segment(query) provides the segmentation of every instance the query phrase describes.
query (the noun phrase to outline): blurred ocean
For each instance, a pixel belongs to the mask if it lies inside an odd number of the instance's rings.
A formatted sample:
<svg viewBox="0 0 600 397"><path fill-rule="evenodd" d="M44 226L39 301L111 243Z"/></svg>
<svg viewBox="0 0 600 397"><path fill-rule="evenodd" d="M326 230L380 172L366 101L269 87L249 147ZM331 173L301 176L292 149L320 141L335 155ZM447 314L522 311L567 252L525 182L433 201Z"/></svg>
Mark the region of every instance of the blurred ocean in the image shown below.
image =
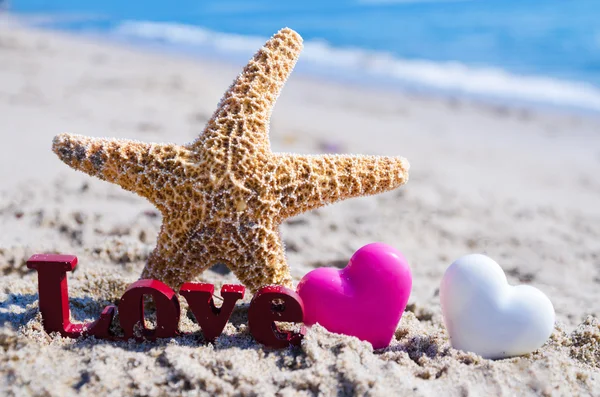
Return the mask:
<svg viewBox="0 0 600 397"><path fill-rule="evenodd" d="M496 100L563 107L600 112L600 0L301 0L297 1L255 0L144 0L110 0L94 1L72 0L12 0L9 10L44 26L206 56L223 57L242 63L271 35L284 26L292 27L305 38L305 49L298 66L299 71L333 78L453 94L462 94Z"/></svg>

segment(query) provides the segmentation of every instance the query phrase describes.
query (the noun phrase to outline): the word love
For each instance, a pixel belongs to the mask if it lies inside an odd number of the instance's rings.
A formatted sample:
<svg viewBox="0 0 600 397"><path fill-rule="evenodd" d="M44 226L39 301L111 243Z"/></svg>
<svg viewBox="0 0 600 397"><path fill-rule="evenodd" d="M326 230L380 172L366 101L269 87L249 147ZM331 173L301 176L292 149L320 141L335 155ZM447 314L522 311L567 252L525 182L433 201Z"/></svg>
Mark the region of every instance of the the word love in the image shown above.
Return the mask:
<svg viewBox="0 0 600 397"><path fill-rule="evenodd" d="M133 338L139 340L152 340L183 335L178 326L181 312L179 301L174 291L165 284L156 280L139 280L130 285L121 297L118 306L110 305L105 307L100 316L95 322L77 323L71 322L67 281L67 272L73 271L77 264L77 257L70 255L54 255L38 254L31 257L26 264L28 268L34 269L38 271L39 305L44 328L47 333L58 332L64 337L76 338L87 335L102 339L119 340L127 340ZM299 344L304 333L304 326L300 332L281 331L274 322L303 323L304 311L302 300L293 290L280 286L267 286L258 291L252 299L248 312L248 326L253 337L260 343L273 348L281 348ZM222 332L238 300L244 297L245 288L240 285L224 285L221 290L223 301L221 307L216 307L213 300L214 285L201 283L185 283L178 292L185 298L202 331L205 341L214 341ZM156 325L152 330L146 327L144 313L144 300L147 296L151 297L156 307ZM123 336L117 336L111 330L111 323L118 309Z"/></svg>

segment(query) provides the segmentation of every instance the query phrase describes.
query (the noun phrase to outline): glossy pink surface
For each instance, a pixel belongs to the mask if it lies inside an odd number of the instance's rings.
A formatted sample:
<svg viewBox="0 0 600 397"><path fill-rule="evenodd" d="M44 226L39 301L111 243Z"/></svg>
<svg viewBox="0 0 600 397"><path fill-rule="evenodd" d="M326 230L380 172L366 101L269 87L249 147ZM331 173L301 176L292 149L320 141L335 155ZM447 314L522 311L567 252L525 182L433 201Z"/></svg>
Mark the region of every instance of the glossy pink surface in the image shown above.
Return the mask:
<svg viewBox="0 0 600 397"><path fill-rule="evenodd" d="M306 274L300 282L297 289L304 305L304 324L309 325L318 323L332 332L354 336L371 343L374 349L384 348L389 345L408 301L412 285L412 275L407 261L399 251L383 243L373 243L363 247L354 254L345 268L341 270L333 268L318 268Z"/></svg>

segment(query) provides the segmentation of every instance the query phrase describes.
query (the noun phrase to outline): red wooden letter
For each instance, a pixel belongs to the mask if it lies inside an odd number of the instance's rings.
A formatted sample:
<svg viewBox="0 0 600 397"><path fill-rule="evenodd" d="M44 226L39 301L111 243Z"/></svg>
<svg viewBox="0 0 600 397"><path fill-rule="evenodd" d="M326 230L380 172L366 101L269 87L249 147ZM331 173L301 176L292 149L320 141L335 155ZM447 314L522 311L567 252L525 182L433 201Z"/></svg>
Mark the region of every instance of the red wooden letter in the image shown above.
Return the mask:
<svg viewBox="0 0 600 397"><path fill-rule="evenodd" d="M156 280L138 280L130 285L122 296L118 306L120 323L126 339L130 338L155 340L157 338L173 337L178 335L178 328L180 316L180 308L178 299L173 290L163 283ZM144 295L151 295L156 307L157 324L154 330L146 329L144 321ZM136 327L140 331L136 335Z"/></svg>
<svg viewBox="0 0 600 397"><path fill-rule="evenodd" d="M248 320L250 331L255 339L260 343L266 346L274 348L282 348L292 345L299 345L306 329L303 326L300 333L286 332L281 332L276 326L275 321L284 322L302 322L304 309L302 301L299 295L292 290L281 286L268 286L260 289L254 297L251 302L248 314ZM275 302L277 299L280 303Z"/></svg>
<svg viewBox="0 0 600 397"><path fill-rule="evenodd" d="M187 301L195 317L203 332L204 338L207 342L213 342L222 332L235 306L236 302L244 297L245 288L240 285L223 285L221 289L221 295L223 298L223 302L220 308L215 307L213 298L214 285L205 283L184 283L179 292Z"/></svg>
<svg viewBox="0 0 600 397"><path fill-rule="evenodd" d="M59 332L63 337L78 338L84 334L93 335L99 338L106 338L110 336L109 328L115 312L115 306L106 306L97 322L79 323L73 324L70 320L70 314L67 279L66 274L74 270L77 265L77 257L72 255L42 254L37 254L30 257L26 264L28 268L37 270L38 276L39 309L42 316L44 330L48 333Z"/></svg>

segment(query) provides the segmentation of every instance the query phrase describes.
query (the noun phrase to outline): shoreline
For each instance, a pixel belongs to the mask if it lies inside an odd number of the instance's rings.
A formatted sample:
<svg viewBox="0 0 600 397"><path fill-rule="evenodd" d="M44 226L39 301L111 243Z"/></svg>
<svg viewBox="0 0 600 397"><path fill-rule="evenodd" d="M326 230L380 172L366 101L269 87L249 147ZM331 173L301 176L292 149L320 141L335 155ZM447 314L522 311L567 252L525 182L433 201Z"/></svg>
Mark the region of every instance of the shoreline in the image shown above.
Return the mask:
<svg viewBox="0 0 600 397"><path fill-rule="evenodd" d="M327 65L304 64L301 57L299 69L294 72L306 79L346 87L351 86L357 91L369 91L382 92L392 95L426 97L442 101L467 103L501 111L531 112L580 117L587 117L600 120L600 107L595 109L573 105L549 103L539 99L533 100L510 96L504 97L500 95L465 92L459 89L446 89L421 83L411 83L389 77L370 75L365 71L342 68L338 71L326 71ZM3 17L0 13L0 19L8 19L29 29L44 31L78 39L156 55L160 57L170 57L186 61L205 63L236 69L243 66L253 53L249 48L247 57L240 55L240 49L230 52L222 52L210 46L195 46L157 43L138 38L119 36L113 33L77 32L50 26L41 26L40 23L48 25L61 18L55 15L37 14L21 14L7 13ZM489 66L483 69L500 71L519 79L532 80L553 80L560 84L564 83L584 86L588 83L580 81L558 80L545 76L512 74L503 70ZM446 62L448 68L452 68L453 62ZM421 62L421 60L411 60L408 62Z"/></svg>

